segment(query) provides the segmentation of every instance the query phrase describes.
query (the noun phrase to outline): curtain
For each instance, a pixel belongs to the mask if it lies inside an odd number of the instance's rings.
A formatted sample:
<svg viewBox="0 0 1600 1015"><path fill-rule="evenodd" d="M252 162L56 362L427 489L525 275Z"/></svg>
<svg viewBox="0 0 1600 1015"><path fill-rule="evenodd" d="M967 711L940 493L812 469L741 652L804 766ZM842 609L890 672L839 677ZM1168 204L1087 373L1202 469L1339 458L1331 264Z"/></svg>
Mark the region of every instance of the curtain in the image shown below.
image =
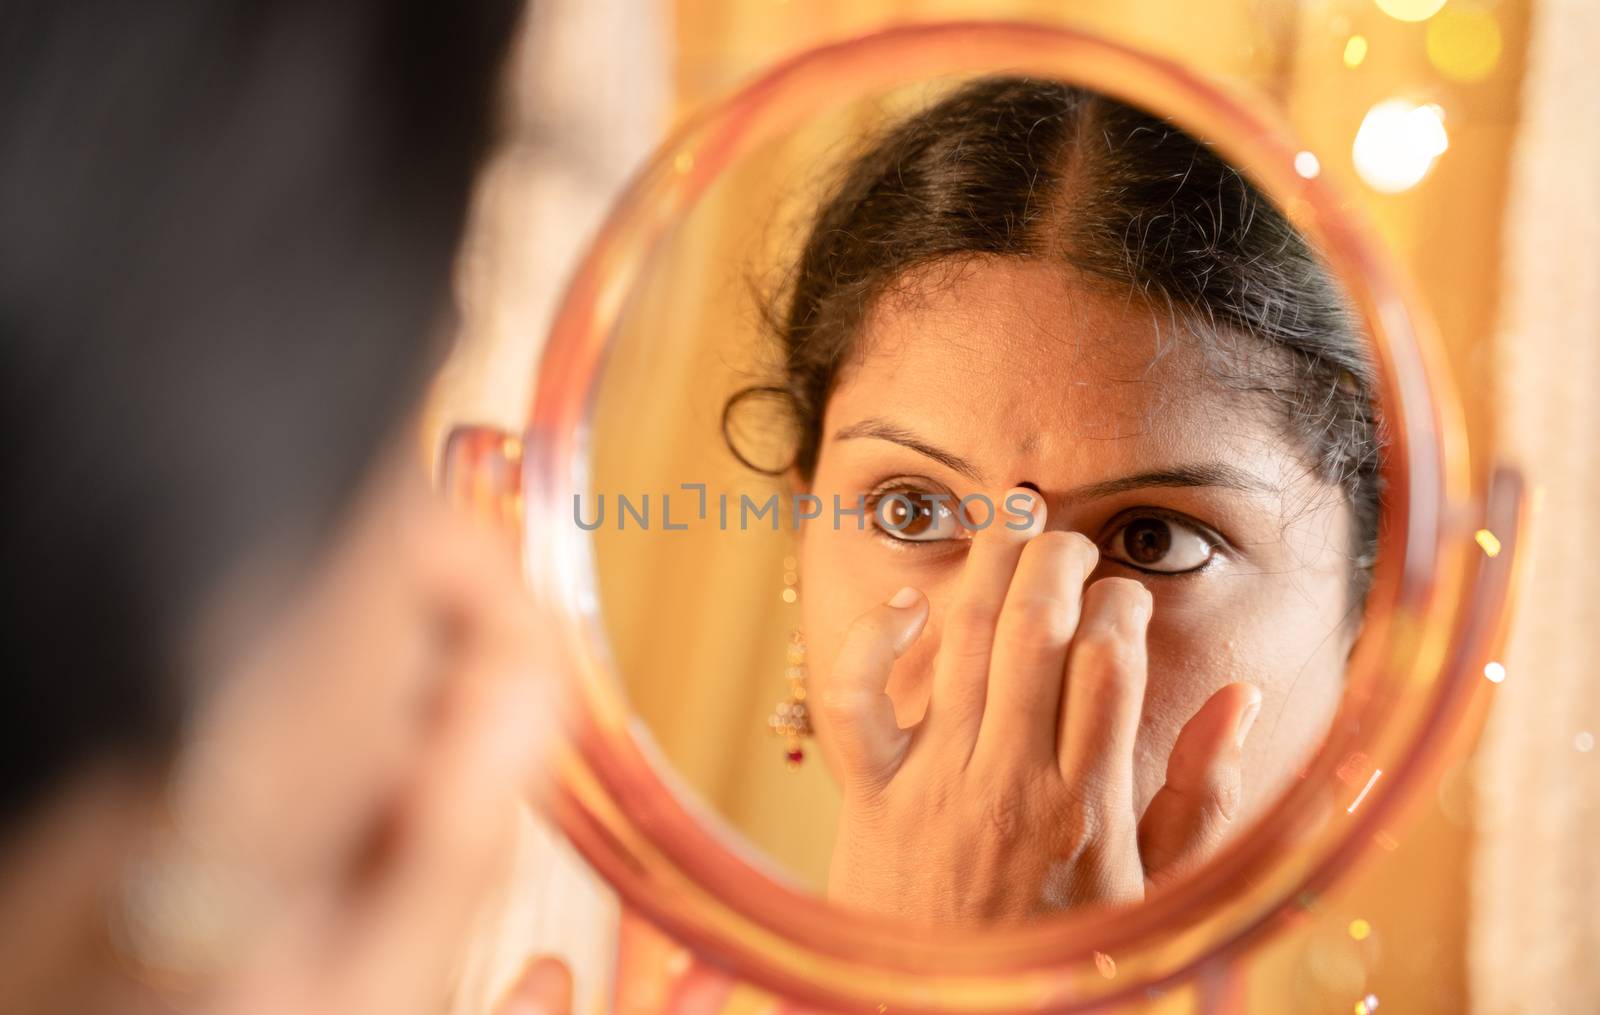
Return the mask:
<svg viewBox="0 0 1600 1015"><path fill-rule="evenodd" d="M1506 656L1507 678L1498 689L1477 763L1477 839L1474 857L1470 977L1474 1010L1485 1013L1600 1010L1600 753L1600 665L1583 639L1600 628L1600 577L1585 541L1600 500L1600 193L1600 66L1593 54L1600 37L1600 7L1586 0L1548 0L1535 8L1523 95L1521 136L1514 154L1503 268L1504 287L1495 361L1502 457L1523 467L1534 489L1534 519L1525 543L1520 595Z"/></svg>

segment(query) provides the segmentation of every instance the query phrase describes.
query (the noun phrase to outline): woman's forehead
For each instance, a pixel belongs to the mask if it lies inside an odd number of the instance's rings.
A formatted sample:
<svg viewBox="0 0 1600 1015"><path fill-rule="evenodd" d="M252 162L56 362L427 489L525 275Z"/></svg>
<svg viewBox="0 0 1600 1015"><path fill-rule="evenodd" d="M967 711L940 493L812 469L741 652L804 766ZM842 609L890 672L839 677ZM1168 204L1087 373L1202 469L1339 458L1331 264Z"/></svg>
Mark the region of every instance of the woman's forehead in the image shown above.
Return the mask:
<svg viewBox="0 0 1600 1015"><path fill-rule="evenodd" d="M865 417L880 418L963 446L969 454L995 462L1090 460L1113 464L1219 456L1290 457L1272 413L1260 398L1237 390L1218 375L1203 341L1172 314L1154 310L1145 300L1076 278L1058 265L1015 259L992 259L969 264L919 291L908 285L878 302L864 323L858 354L842 375L828 406L825 438Z"/></svg>

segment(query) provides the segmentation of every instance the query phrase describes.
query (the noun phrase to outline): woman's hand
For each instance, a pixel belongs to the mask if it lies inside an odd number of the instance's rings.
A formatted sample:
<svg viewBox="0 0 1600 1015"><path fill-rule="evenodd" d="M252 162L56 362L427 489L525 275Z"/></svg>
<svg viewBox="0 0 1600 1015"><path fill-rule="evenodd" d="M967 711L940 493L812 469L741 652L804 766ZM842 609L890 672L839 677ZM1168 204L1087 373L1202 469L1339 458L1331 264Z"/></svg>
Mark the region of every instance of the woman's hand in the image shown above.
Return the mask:
<svg viewBox="0 0 1600 1015"><path fill-rule="evenodd" d="M554 956L540 956L528 961L519 976L496 1006L492 1015L570 1015L572 1007L573 983L570 971L564 962Z"/></svg>
<svg viewBox="0 0 1600 1015"><path fill-rule="evenodd" d="M1179 874L1216 850L1241 800L1239 749L1260 707L1260 692L1239 682L1218 690L1183 728L1167 762L1166 782L1139 819L1134 804L1134 748L1146 683L1145 635L1152 608L1151 594L1137 581L1108 577L1083 588L1098 559L1097 547L1080 533L1044 532L1044 504L1022 487L1001 501L1011 507L1030 497L1031 524L1022 529L997 521L975 534L954 601L945 619L927 713L914 728L899 728L886 688L893 663L920 635L930 610L922 594L909 587L853 624L826 682L812 696L844 771L844 806L829 878L829 897L846 905L920 919L1006 920L1079 904L1137 902L1150 884Z"/></svg>
<svg viewBox="0 0 1600 1015"><path fill-rule="evenodd" d="M218 688L182 761L175 798L195 841L211 847L207 859L249 878L257 904L235 916L239 946L179 1010L231 1015L295 1012L305 1015L435 1015L445 1009L457 965L481 907L510 871L520 798L543 787L542 759L555 726L559 687L544 674L546 653L513 555L504 543L442 504L421 483L409 480L376 490L375 505L313 580L294 610ZM566 972L547 961L531 967L507 1000L508 1012L542 1010L566 1015Z"/></svg>

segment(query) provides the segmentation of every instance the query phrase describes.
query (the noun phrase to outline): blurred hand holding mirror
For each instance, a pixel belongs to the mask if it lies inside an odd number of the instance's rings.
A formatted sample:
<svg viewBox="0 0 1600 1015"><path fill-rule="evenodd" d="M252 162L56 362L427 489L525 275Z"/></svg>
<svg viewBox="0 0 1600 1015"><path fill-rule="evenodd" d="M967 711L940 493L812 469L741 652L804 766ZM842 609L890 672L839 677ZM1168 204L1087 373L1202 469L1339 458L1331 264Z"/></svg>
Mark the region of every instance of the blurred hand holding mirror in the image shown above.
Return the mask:
<svg viewBox="0 0 1600 1015"><path fill-rule="evenodd" d="M1274 798L1320 744L1337 707L1378 547L1381 447L1368 342L1330 271L1278 209L1242 173L1178 126L1087 88L1025 77L993 76L917 90L924 103L836 141L837 164L759 208L798 204L797 226L772 216L758 231L778 265L719 295L758 256L712 204L710 238L684 237L674 262L703 261L633 315L654 326L612 353L597 418L595 486L580 521L594 527L608 627L628 690L667 756L731 823L841 903L921 920L1014 920L1086 903L1124 903L1200 864ZM787 766L822 766L837 793L794 792ZM759 305L727 313L719 329L693 303L728 309L753 289ZM777 746L744 735L765 723L783 737ZM765 575L738 568L753 555L769 563ZM709 341L675 331L687 316ZM680 447L641 446L662 433ZM687 361L680 380L664 355Z"/></svg>
<svg viewBox="0 0 1600 1015"><path fill-rule="evenodd" d="M1515 473L1497 469L1480 500L1469 486L1460 413L1426 326L1373 242L1268 114L1167 62L1074 30L988 23L899 29L800 55L684 128L625 195L571 285L542 364L519 472L468 468L523 525L525 571L582 701L551 814L623 898L691 946L791 996L848 1010L1005 1011L1089 1006L1188 975L1260 936L1362 853L1473 705L1502 616L1522 503ZM1497 535L1498 556L1473 542L1478 529Z"/></svg>

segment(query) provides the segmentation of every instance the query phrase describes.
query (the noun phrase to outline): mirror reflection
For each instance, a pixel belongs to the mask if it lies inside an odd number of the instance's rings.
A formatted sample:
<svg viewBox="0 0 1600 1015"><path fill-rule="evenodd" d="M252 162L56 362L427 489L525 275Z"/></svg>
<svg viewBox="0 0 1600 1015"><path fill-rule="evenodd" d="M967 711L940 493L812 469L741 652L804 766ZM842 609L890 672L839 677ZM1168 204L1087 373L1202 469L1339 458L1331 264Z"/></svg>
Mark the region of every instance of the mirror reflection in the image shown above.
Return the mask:
<svg viewBox="0 0 1600 1015"><path fill-rule="evenodd" d="M1080 86L988 76L899 96L819 122L764 164L736 168L674 240L679 246L632 309L596 405L593 484L573 516L595 539L603 616L628 694L678 780L779 865L841 904L924 921L1014 921L1087 904L1126 904L1198 867L1277 798L1320 744L1339 704L1379 542L1382 443L1368 343L1338 284L1306 240L1242 172L1166 120Z"/></svg>

